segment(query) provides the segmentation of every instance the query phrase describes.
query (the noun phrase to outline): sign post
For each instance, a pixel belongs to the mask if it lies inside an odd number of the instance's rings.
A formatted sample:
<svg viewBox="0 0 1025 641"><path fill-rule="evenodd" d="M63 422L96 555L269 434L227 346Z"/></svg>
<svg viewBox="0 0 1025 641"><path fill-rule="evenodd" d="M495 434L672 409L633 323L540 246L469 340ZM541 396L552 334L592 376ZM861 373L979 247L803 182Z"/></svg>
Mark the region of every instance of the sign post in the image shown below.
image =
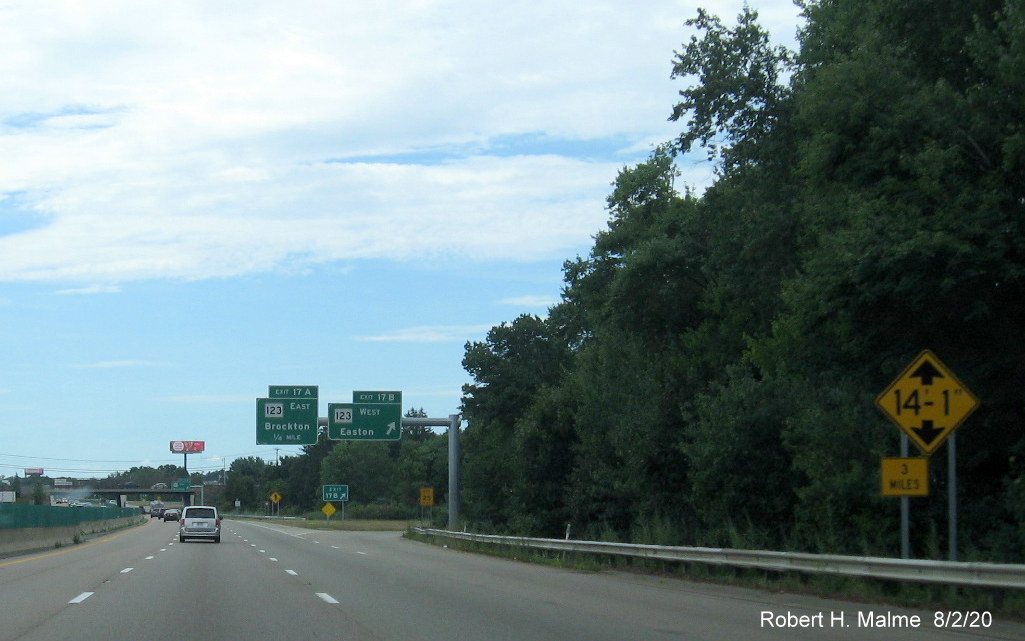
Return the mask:
<svg viewBox="0 0 1025 641"><path fill-rule="evenodd" d="M434 487L425 486L420 488L419 493L419 502L421 509L421 522L424 523L424 507L429 508L430 514L430 521L433 522L433 507L435 503Z"/></svg>
<svg viewBox="0 0 1025 641"><path fill-rule="evenodd" d="M948 557L953 562L957 557L956 454L954 432L980 403L972 393L935 354L926 348L911 363L876 399L877 406L903 431L901 457L907 457L907 439L913 441L927 458L949 437L948 458ZM908 495L901 495L902 558L910 558Z"/></svg>
<svg viewBox="0 0 1025 641"><path fill-rule="evenodd" d="M322 485L322 499L326 502L322 510L329 520L336 510L331 501L337 501L342 503L342 514L341 518L344 522L345 509L345 504L349 499L349 489L348 485Z"/></svg>

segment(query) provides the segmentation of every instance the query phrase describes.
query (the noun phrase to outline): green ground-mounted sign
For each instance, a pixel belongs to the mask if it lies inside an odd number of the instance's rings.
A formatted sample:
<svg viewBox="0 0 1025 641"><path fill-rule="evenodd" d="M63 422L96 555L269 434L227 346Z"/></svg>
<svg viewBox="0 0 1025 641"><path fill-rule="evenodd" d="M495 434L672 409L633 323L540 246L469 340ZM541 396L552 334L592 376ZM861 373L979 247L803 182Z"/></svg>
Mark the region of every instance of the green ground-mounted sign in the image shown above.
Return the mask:
<svg viewBox="0 0 1025 641"><path fill-rule="evenodd" d="M348 485L324 485L322 488L322 500L327 501L339 501L344 502L349 500L349 489Z"/></svg>

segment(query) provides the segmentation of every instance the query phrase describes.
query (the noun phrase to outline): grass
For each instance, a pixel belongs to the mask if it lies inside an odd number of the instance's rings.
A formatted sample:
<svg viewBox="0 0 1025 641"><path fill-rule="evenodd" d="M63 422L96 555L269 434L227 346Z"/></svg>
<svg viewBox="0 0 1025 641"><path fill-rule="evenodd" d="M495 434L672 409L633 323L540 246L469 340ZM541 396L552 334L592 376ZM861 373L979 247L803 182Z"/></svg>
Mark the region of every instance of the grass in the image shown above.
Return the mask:
<svg viewBox="0 0 1025 641"><path fill-rule="evenodd" d="M268 518L270 519L259 519L260 521L277 523L310 529L325 530L352 531L405 531L410 525L409 521L403 520L389 520L357 519L306 520L280 519ZM225 515L225 518L242 520L246 517L229 515Z"/></svg>
<svg viewBox="0 0 1025 641"><path fill-rule="evenodd" d="M968 610L989 611L1002 619L1025 621L1025 595L1021 591L938 585L864 578L768 571L717 566L697 563L669 562L600 554L574 553L566 554L523 547L507 546L459 540L420 534L410 529L404 536L409 539L469 552L584 571L620 571L690 581L759 589L779 593L797 593L862 603L884 604L923 609Z"/></svg>

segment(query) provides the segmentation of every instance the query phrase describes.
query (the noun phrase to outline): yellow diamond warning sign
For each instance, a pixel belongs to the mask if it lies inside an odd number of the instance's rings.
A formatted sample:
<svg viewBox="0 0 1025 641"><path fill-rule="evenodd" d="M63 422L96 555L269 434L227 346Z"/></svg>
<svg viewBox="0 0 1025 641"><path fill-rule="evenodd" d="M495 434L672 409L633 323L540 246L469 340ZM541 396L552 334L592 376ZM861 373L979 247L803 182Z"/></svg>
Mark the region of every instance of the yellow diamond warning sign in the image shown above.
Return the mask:
<svg viewBox="0 0 1025 641"><path fill-rule="evenodd" d="M930 350L924 350L877 399L877 406L927 455L931 455L979 404L978 400Z"/></svg>

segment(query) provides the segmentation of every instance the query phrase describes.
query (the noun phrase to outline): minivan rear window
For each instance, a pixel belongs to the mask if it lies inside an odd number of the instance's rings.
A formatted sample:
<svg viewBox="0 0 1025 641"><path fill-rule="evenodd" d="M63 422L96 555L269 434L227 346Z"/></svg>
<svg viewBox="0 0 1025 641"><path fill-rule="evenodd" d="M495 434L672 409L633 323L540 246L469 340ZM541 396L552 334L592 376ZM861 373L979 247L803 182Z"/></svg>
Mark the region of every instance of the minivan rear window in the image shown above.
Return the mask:
<svg viewBox="0 0 1025 641"><path fill-rule="evenodd" d="M198 508L196 509L189 509L184 516L187 518L215 518L215 510L208 508Z"/></svg>

